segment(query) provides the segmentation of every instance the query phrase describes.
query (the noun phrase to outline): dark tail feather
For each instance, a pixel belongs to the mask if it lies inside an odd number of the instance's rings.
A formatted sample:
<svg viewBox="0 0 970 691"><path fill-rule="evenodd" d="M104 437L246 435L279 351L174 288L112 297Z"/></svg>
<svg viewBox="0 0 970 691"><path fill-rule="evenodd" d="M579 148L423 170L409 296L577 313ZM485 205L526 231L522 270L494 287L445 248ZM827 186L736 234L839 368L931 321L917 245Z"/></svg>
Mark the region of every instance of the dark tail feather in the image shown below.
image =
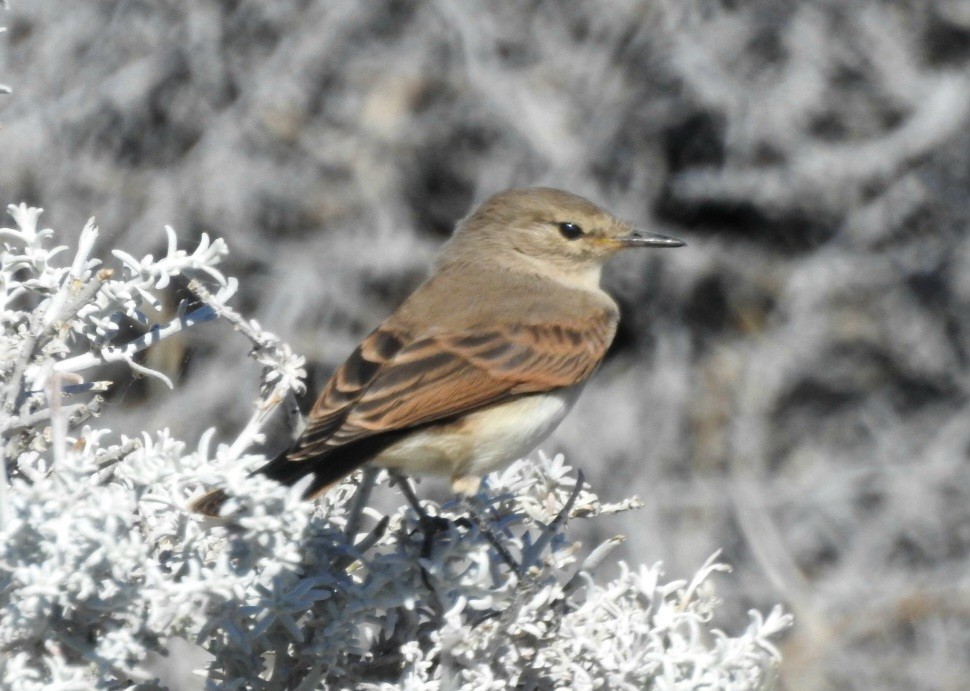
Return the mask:
<svg viewBox="0 0 970 691"><path fill-rule="evenodd" d="M301 467L304 464L287 461L286 456L288 452L284 452L260 468L255 473L262 473L282 484L289 486L294 485L310 468ZM223 489L216 489L206 493L190 503L189 508L193 512L213 517L219 517L223 504L230 498Z"/></svg>
<svg viewBox="0 0 970 691"><path fill-rule="evenodd" d="M292 461L288 459L288 451L282 453L275 458L258 469L254 474L261 474L286 486L291 486L295 484L308 474L314 471L313 466L318 459L311 459L303 461Z"/></svg>
<svg viewBox="0 0 970 691"><path fill-rule="evenodd" d="M293 485L308 474L313 474L313 479L303 494L303 499L310 499L325 492L348 475L372 459L407 433L406 431L396 431L366 437L332 449L317 457L299 461L289 461L285 454L275 459L258 471L286 485Z"/></svg>
<svg viewBox="0 0 970 691"><path fill-rule="evenodd" d="M216 489L205 494L191 502L189 509L193 512L212 517L218 517L222 506L229 497L222 489Z"/></svg>
<svg viewBox="0 0 970 691"><path fill-rule="evenodd" d="M313 475L313 479L303 494L303 499L310 499L324 492L402 437L407 432L401 431L371 436L331 449L317 457L298 461L288 460L288 450L260 468L256 472L287 486L292 486L307 475ZM222 489L216 489L201 496L190 504L190 511L217 518L224 503L229 497Z"/></svg>

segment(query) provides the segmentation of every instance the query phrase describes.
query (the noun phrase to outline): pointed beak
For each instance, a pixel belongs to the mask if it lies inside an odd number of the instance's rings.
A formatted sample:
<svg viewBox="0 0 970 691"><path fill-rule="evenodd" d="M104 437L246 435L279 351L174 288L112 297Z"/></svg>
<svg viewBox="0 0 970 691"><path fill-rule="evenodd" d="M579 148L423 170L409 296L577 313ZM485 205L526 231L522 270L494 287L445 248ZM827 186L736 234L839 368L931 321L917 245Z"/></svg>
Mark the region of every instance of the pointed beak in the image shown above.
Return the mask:
<svg viewBox="0 0 970 691"><path fill-rule="evenodd" d="M671 248L685 246L686 242L672 237L648 232L635 230L626 235L614 238L625 247L640 247Z"/></svg>

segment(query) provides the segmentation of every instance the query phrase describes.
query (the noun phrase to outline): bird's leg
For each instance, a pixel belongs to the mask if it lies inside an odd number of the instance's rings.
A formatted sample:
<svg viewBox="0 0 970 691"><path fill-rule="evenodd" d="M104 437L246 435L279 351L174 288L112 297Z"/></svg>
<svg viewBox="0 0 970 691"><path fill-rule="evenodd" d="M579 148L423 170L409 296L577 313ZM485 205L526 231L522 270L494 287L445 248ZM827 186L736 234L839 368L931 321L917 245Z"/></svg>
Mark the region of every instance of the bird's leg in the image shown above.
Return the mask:
<svg viewBox="0 0 970 691"><path fill-rule="evenodd" d="M426 557L430 556L430 548L437 533L447 528L448 521L439 516L430 516L421 506L408 478L399 472L391 471L391 475L395 484L399 486L406 499L417 515L424 535L424 543L422 549L422 556ZM495 534L486 518L482 515L474 497L460 492L459 497L460 503L465 507L471 520L476 526L481 534L486 538L502 560L517 576L522 577L522 570L521 566Z"/></svg>
<svg viewBox="0 0 970 691"><path fill-rule="evenodd" d="M493 531L488 521L480 511L480 507L473 496L462 494L458 497L468 512L471 519L478 528L480 533L486 538L502 560L520 579L523 575L521 565L517 562L509 551Z"/></svg>
<svg viewBox="0 0 970 691"><path fill-rule="evenodd" d="M423 523L430 521L431 517L427 513L420 504L418 499L407 477L401 473L396 471L389 471L394 485L398 485L408 502L418 517L420 522Z"/></svg>
<svg viewBox="0 0 970 691"><path fill-rule="evenodd" d="M422 549L422 557L430 557L430 551L433 541L437 534L447 529L448 521L440 516L430 516L422 507L407 477L396 471L390 471L394 484L398 485L408 502L416 513L424 538Z"/></svg>

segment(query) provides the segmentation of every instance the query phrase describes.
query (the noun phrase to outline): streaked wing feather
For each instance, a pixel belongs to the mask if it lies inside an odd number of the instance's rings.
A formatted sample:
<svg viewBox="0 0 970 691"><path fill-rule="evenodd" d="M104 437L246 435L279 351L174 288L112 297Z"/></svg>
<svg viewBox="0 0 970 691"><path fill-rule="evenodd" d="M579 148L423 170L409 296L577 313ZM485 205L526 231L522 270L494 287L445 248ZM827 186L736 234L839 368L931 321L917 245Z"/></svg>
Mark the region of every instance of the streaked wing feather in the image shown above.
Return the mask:
<svg viewBox="0 0 970 691"><path fill-rule="evenodd" d="M308 416L307 424L295 448L288 455L291 461L315 456L342 427L354 405L360 398L378 373L404 345L406 335L382 325L369 334L345 362L337 369L316 401Z"/></svg>
<svg viewBox="0 0 970 691"><path fill-rule="evenodd" d="M294 461L312 459L368 436L413 427L444 419L514 396L557 389L583 381L595 371L613 337L615 322L612 312L604 311L597 319L579 324L514 325L494 330L431 334L404 345L405 336L382 327L370 335L333 377L311 411L308 427L288 458Z"/></svg>

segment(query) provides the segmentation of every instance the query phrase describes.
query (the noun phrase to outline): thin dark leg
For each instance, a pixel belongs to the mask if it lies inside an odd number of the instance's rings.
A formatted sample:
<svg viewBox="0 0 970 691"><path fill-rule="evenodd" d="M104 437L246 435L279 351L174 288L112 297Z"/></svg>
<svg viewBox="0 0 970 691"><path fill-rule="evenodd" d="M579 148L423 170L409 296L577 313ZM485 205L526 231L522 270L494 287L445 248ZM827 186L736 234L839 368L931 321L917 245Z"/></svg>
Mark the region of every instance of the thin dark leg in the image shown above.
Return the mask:
<svg viewBox="0 0 970 691"><path fill-rule="evenodd" d="M421 553L422 558L429 558L434 541L438 534L447 530L450 522L440 516L430 516L422 507L407 477L395 471L391 471L391 475L395 484L399 486L402 492L416 514L418 518L420 529L423 535L423 541Z"/></svg>
<svg viewBox="0 0 970 691"><path fill-rule="evenodd" d="M408 478L404 475L396 471L390 471L393 482L400 488L406 499L419 518L422 523L429 521L430 517L421 505L412 487Z"/></svg>
<svg viewBox="0 0 970 691"><path fill-rule="evenodd" d="M448 521L438 516L433 517L428 515L421 505L407 477L397 471L390 471L394 482L399 486L406 499L418 517L424 537L424 544L422 550L422 557L428 557L435 537L443 528L443 523L447 526ZM473 497L462 496L458 499L468 512L470 518L478 528L480 533L486 538L502 560L517 576L522 577L521 566L493 532L488 522L481 514L475 502Z"/></svg>
<svg viewBox="0 0 970 691"><path fill-rule="evenodd" d="M487 520L482 516L476 503L473 497L465 496L461 496L460 500L467 510L471 519L478 528L480 533L486 538L502 560L520 579L523 575L521 566L495 534Z"/></svg>

